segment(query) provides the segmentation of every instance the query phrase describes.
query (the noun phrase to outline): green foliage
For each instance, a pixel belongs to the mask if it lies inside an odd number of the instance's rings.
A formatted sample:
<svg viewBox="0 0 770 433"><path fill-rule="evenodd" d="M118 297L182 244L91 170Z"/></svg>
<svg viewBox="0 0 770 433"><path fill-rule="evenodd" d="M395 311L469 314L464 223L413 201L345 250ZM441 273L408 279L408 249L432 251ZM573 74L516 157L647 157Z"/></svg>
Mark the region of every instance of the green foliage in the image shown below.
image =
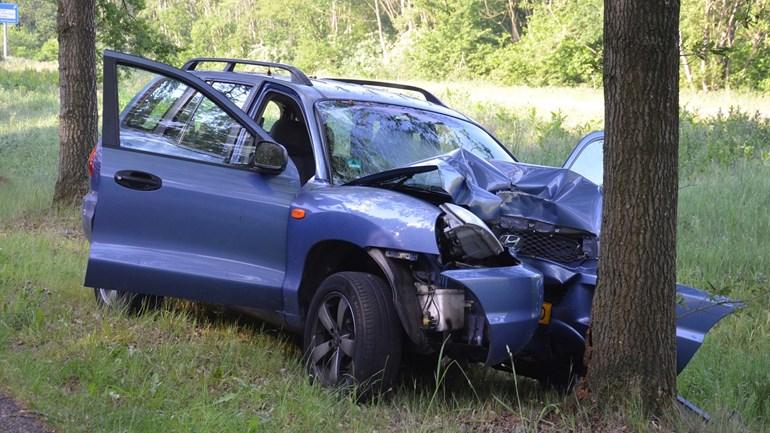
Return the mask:
<svg viewBox="0 0 770 433"><path fill-rule="evenodd" d="M57 4L55 0L19 0L13 2L18 4L20 21L19 26L11 29L9 35L10 54L14 56L44 60L39 58L38 51L47 40L56 39L56 22Z"/></svg>
<svg viewBox="0 0 770 433"><path fill-rule="evenodd" d="M122 51L127 51L142 55L150 55L161 61L171 61L175 48L148 20L143 18L140 13L145 7L144 0L96 0L97 51L107 48Z"/></svg>
<svg viewBox="0 0 770 433"><path fill-rule="evenodd" d="M682 71L683 86L705 90L735 87L760 89L766 91L770 90L770 11L770 0L683 0L680 27L683 60Z"/></svg>
<svg viewBox="0 0 770 433"><path fill-rule="evenodd" d="M37 51L40 47L40 43L38 40L38 36L27 28L19 26L12 26L8 29L9 53L10 56L34 59L37 55Z"/></svg>
<svg viewBox="0 0 770 433"><path fill-rule="evenodd" d="M461 0L448 1L424 0L420 5L426 9L433 11L432 17L420 31L410 56L418 72L424 77L453 78L489 75L491 66L487 58L503 43L506 36L496 35L489 22L478 18L483 15L484 1L478 0L469 1Z"/></svg>
<svg viewBox="0 0 770 433"><path fill-rule="evenodd" d="M292 63L312 74L374 77L400 79L477 79L481 77L504 84L600 87L602 82L603 24L603 0L286 0L279 2L264 0L97 0L96 7L98 49L111 48L178 64L193 56L233 56ZM682 86L702 90L740 88L770 91L770 0L683 0L681 8ZM56 2L52 0L19 0L22 24L11 32L12 55L49 61L56 57Z"/></svg>
<svg viewBox="0 0 770 433"><path fill-rule="evenodd" d="M533 10L524 36L519 43L511 45L497 53L498 68L493 76L504 82L541 86L546 85L585 85L600 86L602 81L602 32L602 0L557 0L552 2L538 4Z"/></svg>
<svg viewBox="0 0 770 433"><path fill-rule="evenodd" d="M728 166L745 161L754 161L764 165L770 170L770 119L762 116L757 112L752 114L742 111L738 108L730 108L727 113L719 113L713 117L703 117L684 110L680 117L680 149L679 156L682 169L682 177L700 174L705 171L714 163Z"/></svg>
<svg viewBox="0 0 770 433"><path fill-rule="evenodd" d="M58 50L59 48L57 39L51 38L42 44L40 48L35 57L37 60L46 61L53 61L58 60Z"/></svg>

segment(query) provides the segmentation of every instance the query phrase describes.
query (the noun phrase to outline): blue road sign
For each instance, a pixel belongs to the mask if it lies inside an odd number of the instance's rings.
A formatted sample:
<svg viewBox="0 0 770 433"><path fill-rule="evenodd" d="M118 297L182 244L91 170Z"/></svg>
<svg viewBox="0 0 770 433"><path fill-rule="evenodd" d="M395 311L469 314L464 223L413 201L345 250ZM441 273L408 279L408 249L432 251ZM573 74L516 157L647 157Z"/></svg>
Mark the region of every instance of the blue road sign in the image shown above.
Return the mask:
<svg viewBox="0 0 770 433"><path fill-rule="evenodd" d="M0 23L9 24L18 24L19 20L18 5L11 3L0 3Z"/></svg>

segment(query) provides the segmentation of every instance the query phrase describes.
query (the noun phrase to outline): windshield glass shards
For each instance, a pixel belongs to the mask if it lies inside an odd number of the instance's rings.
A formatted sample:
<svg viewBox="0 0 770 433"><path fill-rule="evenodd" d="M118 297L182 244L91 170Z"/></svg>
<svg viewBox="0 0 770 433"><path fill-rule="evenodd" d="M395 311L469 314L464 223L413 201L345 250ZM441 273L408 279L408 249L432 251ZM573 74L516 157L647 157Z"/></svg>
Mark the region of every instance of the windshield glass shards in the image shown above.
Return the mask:
<svg viewBox="0 0 770 433"><path fill-rule="evenodd" d="M512 157L486 132L472 123L438 113L400 106L358 101L329 100L317 103L317 108L325 133L331 157L332 172L336 182L346 183L356 179L433 158L462 148L486 160L514 161Z"/></svg>

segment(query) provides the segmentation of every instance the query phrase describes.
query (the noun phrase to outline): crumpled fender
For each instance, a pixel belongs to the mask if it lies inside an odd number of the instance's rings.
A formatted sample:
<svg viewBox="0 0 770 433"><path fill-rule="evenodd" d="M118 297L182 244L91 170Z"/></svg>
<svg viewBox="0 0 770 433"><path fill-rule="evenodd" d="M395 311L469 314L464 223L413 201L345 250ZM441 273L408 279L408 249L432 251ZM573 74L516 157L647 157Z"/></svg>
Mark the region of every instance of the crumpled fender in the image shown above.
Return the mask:
<svg viewBox="0 0 770 433"><path fill-rule="evenodd" d="M464 287L475 297L485 314L488 327L487 335L489 346L486 365L490 366L510 360L510 354L516 354L529 342L538 326L543 300L543 279L540 273L523 264L509 267L447 270L441 273L447 287Z"/></svg>
<svg viewBox="0 0 770 433"><path fill-rule="evenodd" d="M317 243L326 240L337 240L346 241L361 247L371 247L402 250L433 254L439 253L435 235L436 221L441 212L436 206L408 195L380 188L360 186L344 186L335 188L319 188L301 192L291 207L305 209L305 217L301 219L291 219L288 228L289 258L304 257L311 247Z"/></svg>
<svg viewBox="0 0 770 433"><path fill-rule="evenodd" d="M435 233L436 221L441 212L436 206L408 195L380 188L361 186L342 186L333 188L319 187L303 190L291 206L305 210L305 216L301 219L290 218L288 225L287 268L284 283L284 311L299 311L297 303L297 293L301 280L306 258L312 247L323 241L343 241L364 248L393 249L435 255L439 254ZM295 325L296 318L286 317L289 325Z"/></svg>

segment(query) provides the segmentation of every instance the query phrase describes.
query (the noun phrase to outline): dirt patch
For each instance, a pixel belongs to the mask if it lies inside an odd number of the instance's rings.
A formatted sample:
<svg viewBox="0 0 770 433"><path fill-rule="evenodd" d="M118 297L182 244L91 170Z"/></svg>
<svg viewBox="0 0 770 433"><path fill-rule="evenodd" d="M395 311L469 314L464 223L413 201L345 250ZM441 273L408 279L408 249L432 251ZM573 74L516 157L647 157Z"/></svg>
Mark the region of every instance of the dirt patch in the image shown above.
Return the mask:
<svg viewBox="0 0 770 433"><path fill-rule="evenodd" d="M41 415L24 409L12 399L4 395L0 394L0 433L54 433L54 430L44 424L41 420Z"/></svg>

